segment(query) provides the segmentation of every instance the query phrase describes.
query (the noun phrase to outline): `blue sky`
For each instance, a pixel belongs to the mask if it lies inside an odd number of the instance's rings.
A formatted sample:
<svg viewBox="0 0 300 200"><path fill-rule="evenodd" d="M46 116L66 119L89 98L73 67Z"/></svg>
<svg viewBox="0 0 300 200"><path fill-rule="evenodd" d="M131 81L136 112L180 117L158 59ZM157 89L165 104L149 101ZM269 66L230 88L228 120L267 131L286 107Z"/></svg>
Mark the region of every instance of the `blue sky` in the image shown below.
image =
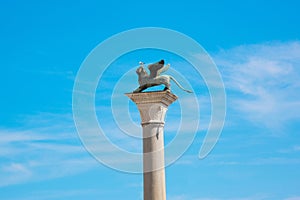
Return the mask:
<svg viewBox="0 0 300 200"><path fill-rule="evenodd" d="M119 65L124 72L134 69L140 60L147 62L155 62L163 58L184 77L175 76L185 84L185 76L196 92L201 112L199 128L192 144L179 160L166 168L167 197L171 200L256 200L271 199L300 200L300 139L299 135L300 79L300 25L299 3L295 1L275 1L189 1L182 3L171 1L153 1L149 2L137 1L25 1L0 1L0 48L1 68L0 79L1 87L0 112L0 199L14 200L19 199L142 199L142 175L122 172L106 167L95 160L84 148L77 134L72 115L72 94L75 77L83 61L98 44L113 35L132 28L151 27L160 27L172 29L185 34L197 41L210 55L218 67L224 82L227 98L227 114L224 128L217 144L211 153L203 160L198 159L198 154L206 132L211 113L210 108L209 93L202 78L194 77L181 67L189 65L178 56L167 52L153 50L137 51L122 56L114 62L103 76L97 89L96 100L97 118L104 123L104 130L112 132L107 137L116 144L130 151L139 152L142 144L137 139L124 137L111 117L110 100L111 89L110 84L115 85L120 77ZM165 133L167 144L175 137L180 115L178 101L169 108ZM181 92L175 87L171 87L183 103L192 105L188 95ZM138 125L138 116L133 104L128 104L133 118ZM131 87L135 88L136 79L134 79Z"/></svg>

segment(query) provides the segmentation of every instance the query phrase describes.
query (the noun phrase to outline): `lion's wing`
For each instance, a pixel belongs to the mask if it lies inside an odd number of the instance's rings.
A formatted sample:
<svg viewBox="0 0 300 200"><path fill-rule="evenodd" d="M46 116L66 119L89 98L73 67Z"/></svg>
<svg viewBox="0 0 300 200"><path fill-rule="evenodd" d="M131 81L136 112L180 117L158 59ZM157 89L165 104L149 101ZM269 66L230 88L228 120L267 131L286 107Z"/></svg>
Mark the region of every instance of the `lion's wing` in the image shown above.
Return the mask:
<svg viewBox="0 0 300 200"><path fill-rule="evenodd" d="M163 68L162 67L159 71L158 69L157 75L159 75L164 72L168 70L170 66L170 64L166 64L168 65L164 65Z"/></svg>
<svg viewBox="0 0 300 200"><path fill-rule="evenodd" d="M148 68L150 72L150 78L154 78L158 76L160 73L160 69L161 71L164 67L164 65L152 65L154 64L150 65L149 64Z"/></svg>

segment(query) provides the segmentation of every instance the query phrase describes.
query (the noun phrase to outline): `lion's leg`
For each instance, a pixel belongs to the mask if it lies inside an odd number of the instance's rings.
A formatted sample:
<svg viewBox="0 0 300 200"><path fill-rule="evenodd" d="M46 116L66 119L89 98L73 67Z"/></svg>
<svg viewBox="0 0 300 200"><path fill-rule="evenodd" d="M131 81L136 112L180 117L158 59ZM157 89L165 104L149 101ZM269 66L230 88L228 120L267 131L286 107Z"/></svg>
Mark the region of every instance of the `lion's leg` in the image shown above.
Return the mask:
<svg viewBox="0 0 300 200"><path fill-rule="evenodd" d="M167 82L162 84L166 85L165 86L164 91L170 90L170 84L171 83Z"/></svg>
<svg viewBox="0 0 300 200"><path fill-rule="evenodd" d="M143 85L141 86L132 92L135 93L141 92L146 89L147 89L147 85Z"/></svg>
<svg viewBox="0 0 300 200"><path fill-rule="evenodd" d="M133 93L137 93L140 92L140 88L138 88L134 90Z"/></svg>

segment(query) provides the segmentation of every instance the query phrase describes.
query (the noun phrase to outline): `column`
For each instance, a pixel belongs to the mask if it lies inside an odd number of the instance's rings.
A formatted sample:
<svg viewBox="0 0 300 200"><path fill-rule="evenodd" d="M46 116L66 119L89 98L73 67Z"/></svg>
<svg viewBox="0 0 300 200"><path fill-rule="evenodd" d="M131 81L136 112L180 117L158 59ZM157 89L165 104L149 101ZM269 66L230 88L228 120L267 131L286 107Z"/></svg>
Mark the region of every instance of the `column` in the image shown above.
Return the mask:
<svg viewBox="0 0 300 200"><path fill-rule="evenodd" d="M126 95L136 104L140 113L141 119L141 123L143 130L143 172L144 194L144 200L166 200L165 172L164 165L164 132L165 116L169 105L177 99L177 96L173 94L169 91L158 91L154 92L128 93Z"/></svg>

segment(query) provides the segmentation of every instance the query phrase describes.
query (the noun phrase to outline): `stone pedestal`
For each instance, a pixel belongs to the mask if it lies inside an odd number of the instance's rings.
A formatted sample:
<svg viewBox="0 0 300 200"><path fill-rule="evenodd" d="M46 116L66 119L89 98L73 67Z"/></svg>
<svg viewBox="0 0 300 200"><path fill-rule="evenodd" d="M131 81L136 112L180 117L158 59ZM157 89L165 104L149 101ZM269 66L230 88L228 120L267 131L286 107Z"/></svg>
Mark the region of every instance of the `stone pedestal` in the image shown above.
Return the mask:
<svg viewBox="0 0 300 200"><path fill-rule="evenodd" d="M164 165L164 121L168 106L177 99L177 96L173 94L169 91L160 91L156 92L129 93L125 94L136 104L140 113L141 119L141 124L143 128L143 156L144 200L166 200L165 172Z"/></svg>

